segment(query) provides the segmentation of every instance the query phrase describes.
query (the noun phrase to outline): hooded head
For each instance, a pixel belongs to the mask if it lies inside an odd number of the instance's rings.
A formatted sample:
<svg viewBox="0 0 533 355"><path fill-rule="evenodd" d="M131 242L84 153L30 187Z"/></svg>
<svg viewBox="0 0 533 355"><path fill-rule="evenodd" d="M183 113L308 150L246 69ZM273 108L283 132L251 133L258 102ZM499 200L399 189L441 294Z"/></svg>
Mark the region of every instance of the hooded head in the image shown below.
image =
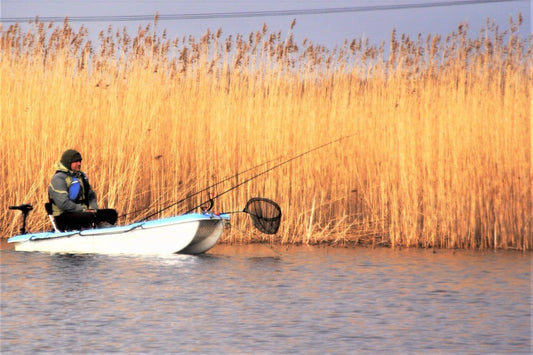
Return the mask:
<svg viewBox="0 0 533 355"><path fill-rule="evenodd" d="M60 161L63 166L70 170L71 170L71 164L72 162L81 161L82 159L81 154L77 151L73 149L68 149L63 153Z"/></svg>

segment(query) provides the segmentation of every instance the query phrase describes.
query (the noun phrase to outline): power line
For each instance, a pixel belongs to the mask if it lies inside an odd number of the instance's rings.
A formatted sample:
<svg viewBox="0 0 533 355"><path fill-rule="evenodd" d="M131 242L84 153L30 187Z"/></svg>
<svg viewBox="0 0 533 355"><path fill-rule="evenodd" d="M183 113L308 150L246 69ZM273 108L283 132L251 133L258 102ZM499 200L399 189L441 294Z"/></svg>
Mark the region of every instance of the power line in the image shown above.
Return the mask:
<svg viewBox="0 0 533 355"><path fill-rule="evenodd" d="M158 15L158 21L187 20L218 19L239 18L266 17L289 16L348 13L398 10L411 9L418 9L436 7L445 7L497 3L527 1L528 0L464 0L460 1L442 1L423 3L409 3L393 5L374 5L350 7L325 8L309 9L279 10L252 11L238 12L222 12L200 13ZM138 21L154 21L154 15L112 15L108 16L78 16L68 17L68 22L115 22ZM35 21L35 17L6 17L0 18L0 22L10 23L27 22ZM66 17L56 16L45 16L37 18L42 22L50 22L63 21Z"/></svg>

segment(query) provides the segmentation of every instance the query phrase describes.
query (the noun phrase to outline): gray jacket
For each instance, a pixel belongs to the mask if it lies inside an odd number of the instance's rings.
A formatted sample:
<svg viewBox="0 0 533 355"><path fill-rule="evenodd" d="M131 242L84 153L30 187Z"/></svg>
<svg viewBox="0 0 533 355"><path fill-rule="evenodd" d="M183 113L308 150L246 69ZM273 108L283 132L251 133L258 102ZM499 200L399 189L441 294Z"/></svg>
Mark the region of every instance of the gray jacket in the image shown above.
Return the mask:
<svg viewBox="0 0 533 355"><path fill-rule="evenodd" d="M56 172L52 178L48 188L49 199L52 203L53 215L57 216L64 212L81 212L90 209L98 209L95 191L91 187L86 176L83 172L75 172L68 169L61 163L57 163L55 167L56 168ZM79 193L74 197L72 196L70 191L73 181L79 180Z"/></svg>

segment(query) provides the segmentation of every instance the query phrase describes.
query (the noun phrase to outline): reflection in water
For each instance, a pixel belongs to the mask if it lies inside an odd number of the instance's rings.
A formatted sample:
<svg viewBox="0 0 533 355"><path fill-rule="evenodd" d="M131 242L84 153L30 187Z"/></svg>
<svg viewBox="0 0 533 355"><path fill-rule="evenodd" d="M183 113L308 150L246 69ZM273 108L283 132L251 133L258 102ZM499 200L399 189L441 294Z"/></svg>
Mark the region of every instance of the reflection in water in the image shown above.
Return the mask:
<svg viewBox="0 0 533 355"><path fill-rule="evenodd" d="M122 352L163 353L174 352L227 353L319 353L433 352L514 353L530 351L531 254L514 252L463 252L377 249L285 248L218 246L212 253L201 256L174 255L167 257L124 257L96 255L54 255L1 250L1 353L65 352L69 353Z"/></svg>

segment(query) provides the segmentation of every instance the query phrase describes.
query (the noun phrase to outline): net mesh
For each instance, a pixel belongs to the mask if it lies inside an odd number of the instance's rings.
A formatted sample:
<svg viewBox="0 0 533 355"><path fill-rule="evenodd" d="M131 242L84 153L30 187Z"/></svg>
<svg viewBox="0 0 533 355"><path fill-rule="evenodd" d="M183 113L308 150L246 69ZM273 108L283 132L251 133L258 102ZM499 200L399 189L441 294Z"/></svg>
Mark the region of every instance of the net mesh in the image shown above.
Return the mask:
<svg viewBox="0 0 533 355"><path fill-rule="evenodd" d="M243 211L247 213L251 216L254 226L263 233L268 234L276 234L279 228L281 220L281 209L277 203L268 199L256 197L249 200Z"/></svg>

